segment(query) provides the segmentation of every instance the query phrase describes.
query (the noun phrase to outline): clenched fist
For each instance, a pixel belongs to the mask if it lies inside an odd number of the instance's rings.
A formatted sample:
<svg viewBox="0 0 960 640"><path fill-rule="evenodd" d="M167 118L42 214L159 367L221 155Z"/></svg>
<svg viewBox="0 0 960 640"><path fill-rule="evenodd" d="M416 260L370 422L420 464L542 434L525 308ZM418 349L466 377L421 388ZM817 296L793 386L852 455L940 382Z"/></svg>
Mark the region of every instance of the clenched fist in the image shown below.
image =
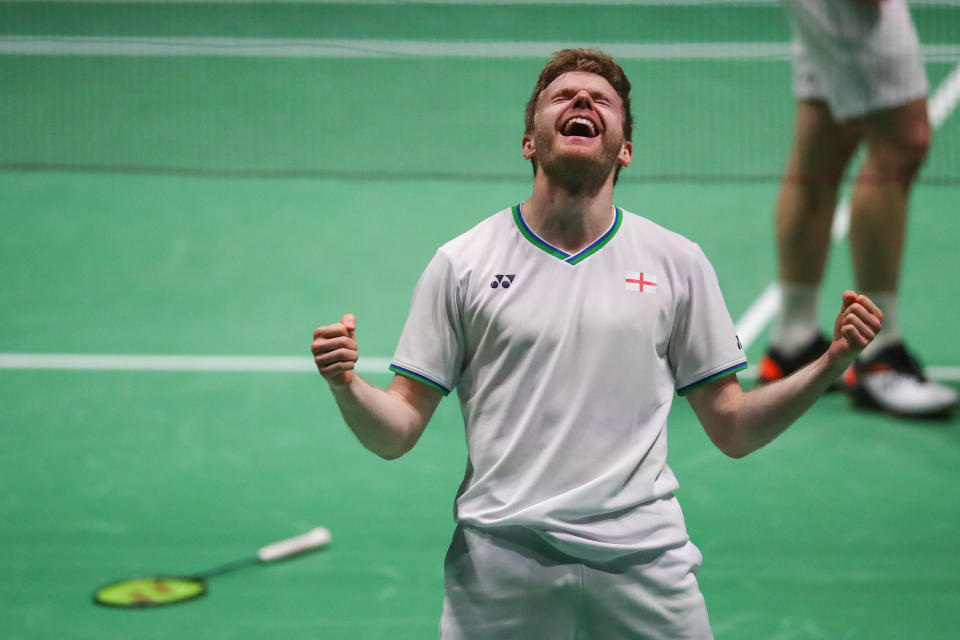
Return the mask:
<svg viewBox="0 0 960 640"><path fill-rule="evenodd" d="M345 314L338 323L319 327L313 331L313 341L311 348L317 369L331 387L340 388L348 386L351 382L354 375L353 370L358 357L358 345L354 337L356 326L356 320L353 314Z"/></svg>
<svg viewBox="0 0 960 640"><path fill-rule="evenodd" d="M866 296L848 290L843 293L841 310L835 321L834 334L834 340L830 348L832 355L851 360L865 348L876 336L882 328L883 312Z"/></svg>

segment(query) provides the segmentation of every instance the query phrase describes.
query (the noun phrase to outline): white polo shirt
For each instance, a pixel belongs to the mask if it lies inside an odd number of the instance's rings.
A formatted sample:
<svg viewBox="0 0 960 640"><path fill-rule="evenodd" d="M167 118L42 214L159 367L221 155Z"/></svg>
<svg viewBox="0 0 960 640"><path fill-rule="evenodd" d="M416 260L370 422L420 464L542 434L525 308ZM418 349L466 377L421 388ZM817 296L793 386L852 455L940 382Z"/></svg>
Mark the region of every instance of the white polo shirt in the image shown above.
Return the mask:
<svg viewBox="0 0 960 640"><path fill-rule="evenodd" d="M748 366L712 268L698 245L641 217L618 209L607 233L573 256L548 244L527 228L519 205L497 213L439 249L419 281L391 369L447 392L457 388L465 424L468 458L465 478L456 498L455 515L461 524L483 528L516 525L531 528L561 549L585 559L605 559L631 552L680 545L688 539L681 513L672 494L679 484L667 464L667 418L674 395Z"/></svg>

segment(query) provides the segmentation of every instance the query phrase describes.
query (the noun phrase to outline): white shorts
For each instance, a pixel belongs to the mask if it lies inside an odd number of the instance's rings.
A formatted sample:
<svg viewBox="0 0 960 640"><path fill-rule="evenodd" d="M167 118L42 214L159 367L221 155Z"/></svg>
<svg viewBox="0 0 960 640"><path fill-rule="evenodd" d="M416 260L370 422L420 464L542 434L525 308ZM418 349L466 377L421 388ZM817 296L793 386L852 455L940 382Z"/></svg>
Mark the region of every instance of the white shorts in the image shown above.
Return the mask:
<svg viewBox="0 0 960 640"><path fill-rule="evenodd" d="M876 6L856 0L786 0L793 31L793 91L798 99L822 100L827 103L834 118L841 122L880 110L901 106L927 95L928 85L919 50L918 38L905 0L887 0Z"/></svg>
<svg viewBox="0 0 960 640"><path fill-rule="evenodd" d="M445 563L445 594L440 629L441 640L639 640L709 640L713 638L704 600L695 576L702 562L700 551L691 543L672 549L628 555L607 563L588 563L559 552L533 531L518 527L483 530L459 526L455 532Z"/></svg>

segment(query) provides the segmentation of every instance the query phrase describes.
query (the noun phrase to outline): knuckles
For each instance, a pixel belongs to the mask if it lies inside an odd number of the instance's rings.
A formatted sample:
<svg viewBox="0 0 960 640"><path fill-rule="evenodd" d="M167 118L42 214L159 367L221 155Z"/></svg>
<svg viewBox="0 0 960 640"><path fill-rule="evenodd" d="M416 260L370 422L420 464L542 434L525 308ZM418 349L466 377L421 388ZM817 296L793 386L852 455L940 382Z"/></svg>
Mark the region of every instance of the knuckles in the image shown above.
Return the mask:
<svg viewBox="0 0 960 640"><path fill-rule="evenodd" d="M339 386L344 382L343 375L355 368L355 363L358 358L357 350L358 346L349 329L344 322L314 328L311 349L315 364L320 374L332 384Z"/></svg>
<svg viewBox="0 0 960 640"><path fill-rule="evenodd" d="M337 349L345 349L355 351L358 349L357 341L345 336L333 338L319 338L315 339L311 346L311 350L315 353L319 353L326 352Z"/></svg>
<svg viewBox="0 0 960 640"><path fill-rule="evenodd" d="M334 377L345 372L353 370L356 365L352 362L336 362L329 365L319 367L319 370L322 376L327 377Z"/></svg>
<svg viewBox="0 0 960 640"><path fill-rule="evenodd" d="M333 338L339 336L346 336L350 333L343 323L337 323L335 324L322 326L317 328L313 331L313 335L314 339L323 338Z"/></svg>
<svg viewBox="0 0 960 640"><path fill-rule="evenodd" d="M852 317L857 318L878 330L882 325L882 314L879 310L875 313L860 303L854 303L847 308L844 315L847 317Z"/></svg>
<svg viewBox="0 0 960 640"><path fill-rule="evenodd" d="M341 362L350 362L351 364L358 359L358 355L356 351L348 349L336 349L329 351L324 351L314 354L314 361L319 366L324 366Z"/></svg>

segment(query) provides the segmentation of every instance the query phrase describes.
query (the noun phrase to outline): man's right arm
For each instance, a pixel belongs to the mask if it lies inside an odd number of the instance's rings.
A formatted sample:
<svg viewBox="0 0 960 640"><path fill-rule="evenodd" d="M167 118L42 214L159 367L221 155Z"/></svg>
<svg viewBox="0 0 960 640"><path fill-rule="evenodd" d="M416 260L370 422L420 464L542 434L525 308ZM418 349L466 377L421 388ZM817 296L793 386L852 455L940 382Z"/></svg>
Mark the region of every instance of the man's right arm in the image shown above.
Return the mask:
<svg viewBox="0 0 960 640"><path fill-rule="evenodd" d="M855 359L882 328L882 311L867 297L847 290L843 295L841 310L835 321L834 339L826 353L790 376L748 391L742 389L735 376L728 376L692 390L687 397L710 438L722 452L734 458L742 457L768 444L801 416L828 387Z"/></svg>
<svg viewBox="0 0 960 640"><path fill-rule="evenodd" d="M345 314L339 323L316 328L311 348L317 368L329 385L345 421L364 446L385 459L395 459L409 451L418 440L443 396L439 391L423 383L397 374L387 389L372 386L353 371L358 357L358 346L355 338L356 320L352 314Z"/></svg>

